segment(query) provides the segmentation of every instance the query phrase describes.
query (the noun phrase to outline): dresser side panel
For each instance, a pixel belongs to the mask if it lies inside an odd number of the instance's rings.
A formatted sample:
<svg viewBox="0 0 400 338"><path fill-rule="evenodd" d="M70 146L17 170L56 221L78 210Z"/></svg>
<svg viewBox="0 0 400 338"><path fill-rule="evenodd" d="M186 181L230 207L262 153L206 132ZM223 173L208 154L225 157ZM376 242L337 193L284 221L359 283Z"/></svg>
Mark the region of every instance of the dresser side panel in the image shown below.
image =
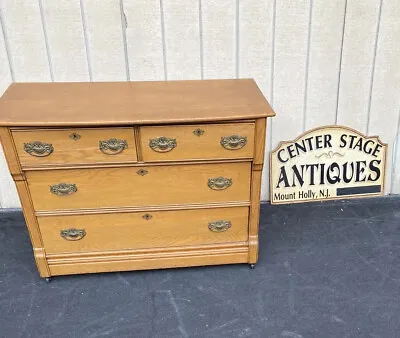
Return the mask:
<svg viewBox="0 0 400 338"><path fill-rule="evenodd" d="M22 207L25 220L28 228L36 263L41 277L50 277L50 272L45 255L45 253L36 217L34 211L28 187L25 180L25 176L21 169L17 154L14 145L9 129L4 127L5 128L0 128L0 137L9 169L15 182Z"/></svg>
<svg viewBox="0 0 400 338"><path fill-rule="evenodd" d="M258 238L259 227L260 205L261 184L262 172L264 160L266 129L266 119L259 119L256 121L255 138L255 144L254 159L252 167L251 188L251 202L249 220L249 263L253 264L257 262L258 258L258 249L259 245Z"/></svg>

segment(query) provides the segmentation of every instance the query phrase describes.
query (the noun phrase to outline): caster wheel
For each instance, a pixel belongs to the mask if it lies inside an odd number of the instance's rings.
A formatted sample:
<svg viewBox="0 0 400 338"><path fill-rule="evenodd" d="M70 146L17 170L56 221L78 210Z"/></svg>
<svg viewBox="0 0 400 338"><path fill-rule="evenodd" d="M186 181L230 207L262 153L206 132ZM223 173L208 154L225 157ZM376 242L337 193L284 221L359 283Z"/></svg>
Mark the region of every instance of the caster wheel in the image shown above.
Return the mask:
<svg viewBox="0 0 400 338"><path fill-rule="evenodd" d="M254 269L255 268L255 264L251 264L249 265L250 269Z"/></svg>
<svg viewBox="0 0 400 338"><path fill-rule="evenodd" d="M50 278L52 277L46 277L45 280L46 283L50 283L52 279Z"/></svg>

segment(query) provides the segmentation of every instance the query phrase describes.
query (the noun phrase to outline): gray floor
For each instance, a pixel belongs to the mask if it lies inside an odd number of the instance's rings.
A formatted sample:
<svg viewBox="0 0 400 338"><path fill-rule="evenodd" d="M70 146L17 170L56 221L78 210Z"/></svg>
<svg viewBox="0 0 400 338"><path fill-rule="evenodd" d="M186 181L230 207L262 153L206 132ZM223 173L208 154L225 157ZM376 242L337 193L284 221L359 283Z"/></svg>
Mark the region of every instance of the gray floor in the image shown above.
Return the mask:
<svg viewBox="0 0 400 338"><path fill-rule="evenodd" d="M260 258L255 270L250 270L247 265L241 265L57 277L49 285L39 278L33 261L29 239L22 216L19 212L0 214L0 336L5 337L273 337L305 338L310 337L400 337L400 198L375 199L278 206L262 205Z"/></svg>

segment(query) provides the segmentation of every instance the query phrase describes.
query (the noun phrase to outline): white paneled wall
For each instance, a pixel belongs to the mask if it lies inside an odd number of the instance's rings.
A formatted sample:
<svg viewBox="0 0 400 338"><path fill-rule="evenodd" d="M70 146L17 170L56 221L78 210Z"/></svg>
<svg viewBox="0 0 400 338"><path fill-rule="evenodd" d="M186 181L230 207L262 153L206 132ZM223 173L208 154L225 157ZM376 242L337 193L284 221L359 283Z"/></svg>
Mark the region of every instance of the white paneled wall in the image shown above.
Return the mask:
<svg viewBox="0 0 400 338"><path fill-rule="evenodd" d="M327 124L341 124L350 126L370 135L379 135L389 146L386 181L386 193L400 193L400 144L395 145L399 130L400 96L400 1L387 0L169 0L0 0L0 95L14 81L117 81L199 79L253 77L278 114L268 125L266 154L282 140L292 139L305 130ZM0 151L0 207L19 207L18 198ZM268 200L268 156L263 176L262 199Z"/></svg>

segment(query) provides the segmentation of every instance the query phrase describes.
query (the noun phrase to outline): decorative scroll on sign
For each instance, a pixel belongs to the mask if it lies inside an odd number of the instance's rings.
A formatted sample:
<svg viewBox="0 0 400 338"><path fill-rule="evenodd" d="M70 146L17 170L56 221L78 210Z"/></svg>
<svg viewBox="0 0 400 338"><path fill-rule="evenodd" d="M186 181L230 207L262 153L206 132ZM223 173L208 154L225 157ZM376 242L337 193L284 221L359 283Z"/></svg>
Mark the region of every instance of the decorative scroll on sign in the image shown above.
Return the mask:
<svg viewBox="0 0 400 338"><path fill-rule="evenodd" d="M334 126L327 126L310 130L293 141L281 142L277 148L271 152L270 165L270 199L272 204L279 204L320 200L382 195L385 175L385 166L387 145L381 142L378 137L368 137L355 130L346 127Z"/></svg>

